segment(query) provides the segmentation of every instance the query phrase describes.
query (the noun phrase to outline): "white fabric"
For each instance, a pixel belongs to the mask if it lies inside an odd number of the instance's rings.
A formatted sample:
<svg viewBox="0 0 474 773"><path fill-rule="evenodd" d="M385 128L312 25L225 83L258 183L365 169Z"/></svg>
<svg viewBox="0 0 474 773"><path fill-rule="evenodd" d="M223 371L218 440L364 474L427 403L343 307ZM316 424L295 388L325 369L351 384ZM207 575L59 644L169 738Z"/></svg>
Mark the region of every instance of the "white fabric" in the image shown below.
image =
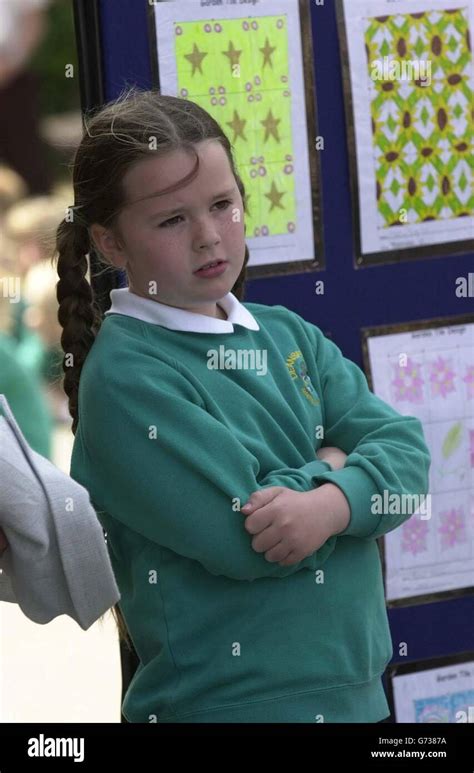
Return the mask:
<svg viewBox="0 0 474 773"><path fill-rule="evenodd" d="M0 526L6 535L9 545L0 557L0 600L18 604L26 616L37 623L46 623L62 613L70 616L85 630L120 599L105 541L103 529L91 504L87 490L30 447L23 436L4 395L0 394Z"/></svg>
<svg viewBox="0 0 474 773"><path fill-rule="evenodd" d="M21 60L22 52L17 50L21 39L21 31L22 17L26 14L30 12L46 8L49 4L51 0L0 0L0 55L10 58L16 56Z"/></svg>
<svg viewBox="0 0 474 773"><path fill-rule="evenodd" d="M115 313L133 317L174 330L205 333L217 333L234 332L234 324L241 325L251 330L260 330L259 325L255 318L231 292L230 292L217 302L226 312L228 319L224 320L170 306L154 300L145 298L130 291L128 287L114 289L110 291L111 306L104 316Z"/></svg>

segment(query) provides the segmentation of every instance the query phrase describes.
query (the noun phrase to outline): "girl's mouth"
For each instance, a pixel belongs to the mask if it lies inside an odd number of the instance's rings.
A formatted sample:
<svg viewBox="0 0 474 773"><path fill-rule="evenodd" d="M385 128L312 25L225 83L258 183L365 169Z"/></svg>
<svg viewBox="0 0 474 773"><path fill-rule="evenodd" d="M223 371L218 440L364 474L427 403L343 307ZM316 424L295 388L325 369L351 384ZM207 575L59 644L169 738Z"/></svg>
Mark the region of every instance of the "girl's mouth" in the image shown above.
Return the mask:
<svg viewBox="0 0 474 773"><path fill-rule="evenodd" d="M215 276L221 275L226 269L228 265L228 261L215 261L216 265L212 265L206 268L201 268L194 272L198 276L205 278L211 278Z"/></svg>

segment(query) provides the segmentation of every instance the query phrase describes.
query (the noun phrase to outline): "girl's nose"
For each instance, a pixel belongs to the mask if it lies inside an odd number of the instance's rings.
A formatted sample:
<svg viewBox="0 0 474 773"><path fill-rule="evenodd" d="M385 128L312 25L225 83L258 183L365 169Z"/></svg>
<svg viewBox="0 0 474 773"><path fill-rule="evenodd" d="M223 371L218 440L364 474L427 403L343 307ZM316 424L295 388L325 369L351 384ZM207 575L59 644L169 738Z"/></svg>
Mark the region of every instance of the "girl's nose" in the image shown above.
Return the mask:
<svg viewBox="0 0 474 773"><path fill-rule="evenodd" d="M195 248L200 250L204 249L208 249L219 244L221 239L213 223L209 221L205 222L201 222L195 229L194 236L194 242Z"/></svg>

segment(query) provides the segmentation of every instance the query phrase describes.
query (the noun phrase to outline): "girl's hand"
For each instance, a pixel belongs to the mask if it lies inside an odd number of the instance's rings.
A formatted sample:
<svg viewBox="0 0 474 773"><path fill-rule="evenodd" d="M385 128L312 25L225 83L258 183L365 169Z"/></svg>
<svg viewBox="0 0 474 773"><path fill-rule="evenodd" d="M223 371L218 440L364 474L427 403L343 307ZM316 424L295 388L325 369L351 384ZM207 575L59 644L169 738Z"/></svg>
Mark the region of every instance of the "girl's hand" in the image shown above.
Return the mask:
<svg viewBox="0 0 474 773"><path fill-rule="evenodd" d="M299 562L323 545L331 535L338 530L338 522L331 519L332 514L327 506L326 498L318 499L315 494L327 486L308 492L299 492L283 487L276 486L258 490L250 496L248 505L243 506L242 511L246 517L245 527L249 533L255 535L252 541L252 548L257 552L265 552L266 561L278 562L281 566L288 566ZM319 501L322 507L316 506Z"/></svg>
<svg viewBox="0 0 474 773"><path fill-rule="evenodd" d="M333 470L343 469L347 455L347 454L339 448L329 446L320 448L316 453L316 457L329 463Z"/></svg>
<svg viewBox="0 0 474 773"><path fill-rule="evenodd" d="M0 556L8 546L9 544L4 533L2 529L0 527Z"/></svg>

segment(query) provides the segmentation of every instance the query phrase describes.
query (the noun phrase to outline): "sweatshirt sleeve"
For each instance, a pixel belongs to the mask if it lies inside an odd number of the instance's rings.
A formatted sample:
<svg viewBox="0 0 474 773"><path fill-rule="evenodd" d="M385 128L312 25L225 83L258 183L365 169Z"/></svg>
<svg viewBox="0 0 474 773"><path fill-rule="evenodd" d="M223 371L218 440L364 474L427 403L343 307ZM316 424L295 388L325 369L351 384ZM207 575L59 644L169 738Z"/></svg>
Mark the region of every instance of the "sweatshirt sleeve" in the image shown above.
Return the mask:
<svg viewBox="0 0 474 773"><path fill-rule="evenodd" d="M413 515L429 489L429 471L431 459L425 440L422 424L416 417L400 414L370 390L364 373L355 363L343 356L341 350L314 325L295 314L304 326L315 356L324 413L324 444L341 448L348 456L342 469L324 472L316 477L320 484L330 482L338 486L346 496L350 507L350 520L348 526L337 537L350 536L374 539L396 528ZM399 495L401 504L404 500L411 506L400 507L397 514L371 509L376 501L372 497L379 495L382 503L385 490L388 498L391 494Z"/></svg>
<svg viewBox="0 0 474 773"><path fill-rule="evenodd" d="M94 506L146 538L177 553L201 563L208 572L240 580L252 580L262 577L284 578L304 568L317 570L334 549L337 537L332 536L317 550L297 564L282 567L251 548L252 536L245 530L245 516L240 509L254 491L264 487L281 485L298 491L306 491L317 487L315 476L331 468L328 463L316 459L297 469L282 468L262 477L258 459L236 439L233 433L207 411L197 390L179 370L161 361L158 368L156 358L142 356L124 369L119 364L110 378L98 390L96 378L90 380L88 387L79 394L80 419L77 432L81 442L86 473L80 483L88 489ZM80 406L85 393L87 410ZM71 475L75 478L73 453ZM130 371L137 375L130 381Z"/></svg>

